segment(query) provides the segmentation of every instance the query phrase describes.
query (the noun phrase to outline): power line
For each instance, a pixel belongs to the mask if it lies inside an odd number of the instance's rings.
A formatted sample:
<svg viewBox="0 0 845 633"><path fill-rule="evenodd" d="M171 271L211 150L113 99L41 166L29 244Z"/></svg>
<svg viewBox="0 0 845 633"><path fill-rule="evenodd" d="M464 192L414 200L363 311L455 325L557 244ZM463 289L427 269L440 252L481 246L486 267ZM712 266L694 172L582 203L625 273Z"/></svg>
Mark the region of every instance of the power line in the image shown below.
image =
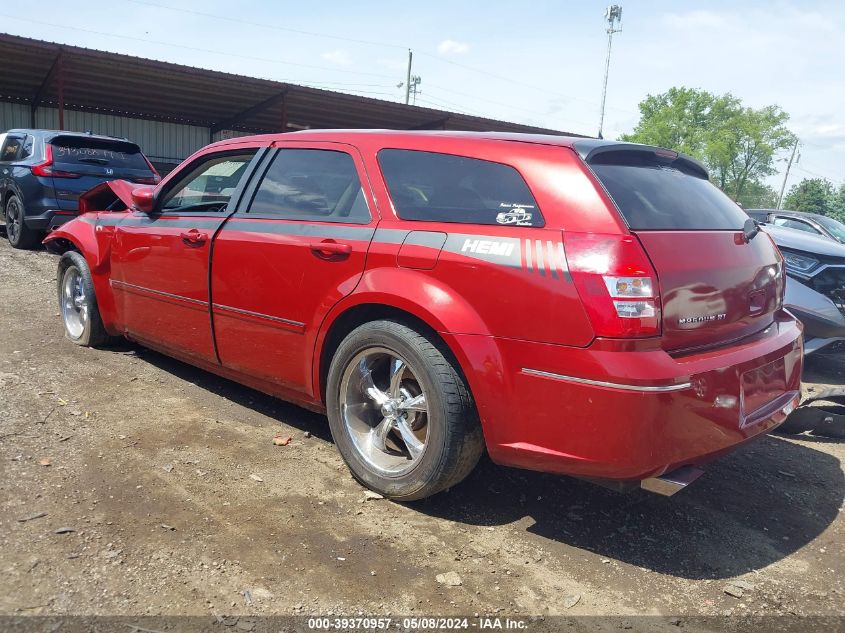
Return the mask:
<svg viewBox="0 0 845 633"><path fill-rule="evenodd" d="M146 0L124 0L130 3L205 17L224 21L229 23L234 22L256 27L289 32L315 37L388 48L407 50L407 46L398 44L351 38L329 34L290 28L271 24L265 24L228 16L150 2ZM438 56L427 52L416 51L415 54L429 58L438 62L454 66L547 94L585 103L591 105L598 105L597 102L558 92L517 80L482 69ZM634 111L609 106L608 109L631 114L640 115Z"/></svg>
<svg viewBox="0 0 845 633"><path fill-rule="evenodd" d="M392 76L375 73L342 69L306 64L284 60L243 55L229 52L195 47L163 41L105 32L84 28L18 17L6 14L0 14L4 18L46 26L77 31L125 40L131 40L198 52L207 53L252 61L259 61L276 64L280 64L305 68L359 75L376 77L386 79L393 79ZM292 82L297 80L278 80Z"/></svg>
<svg viewBox="0 0 845 633"><path fill-rule="evenodd" d="M817 178L821 178L835 182L843 180L841 176L835 177L828 175L824 175L810 170L805 168L802 164L798 163L795 167L799 170Z"/></svg>
<svg viewBox="0 0 845 633"><path fill-rule="evenodd" d="M431 84L427 84L432 88L445 91L446 93L468 97L475 100L505 107L513 110L540 117L547 118L554 116L552 113L542 113L538 111L528 109L508 103L489 99L475 95ZM573 123L587 127L592 125L585 122L571 119L566 119Z"/></svg>
<svg viewBox="0 0 845 633"><path fill-rule="evenodd" d="M382 47L403 49L407 47L395 44L365 40L290 28L276 25L257 22L231 16L227 16L160 4L143 0L124 0L134 4L147 6L215 19L222 19L231 22L274 30L348 42Z"/></svg>

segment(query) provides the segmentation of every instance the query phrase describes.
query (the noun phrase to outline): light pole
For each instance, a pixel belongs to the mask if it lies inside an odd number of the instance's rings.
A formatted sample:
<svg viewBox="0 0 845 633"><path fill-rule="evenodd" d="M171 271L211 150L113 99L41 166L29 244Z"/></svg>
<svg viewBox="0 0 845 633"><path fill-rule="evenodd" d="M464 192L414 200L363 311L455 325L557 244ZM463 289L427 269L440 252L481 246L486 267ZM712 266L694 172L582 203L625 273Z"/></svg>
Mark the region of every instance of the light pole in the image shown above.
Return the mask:
<svg viewBox="0 0 845 633"><path fill-rule="evenodd" d="M608 26L606 31L608 35L607 51L604 78L601 103L600 120L598 135L599 139L603 138L603 128L609 69L613 34L621 31L622 6L618 5L611 5L606 9L605 16Z"/></svg>

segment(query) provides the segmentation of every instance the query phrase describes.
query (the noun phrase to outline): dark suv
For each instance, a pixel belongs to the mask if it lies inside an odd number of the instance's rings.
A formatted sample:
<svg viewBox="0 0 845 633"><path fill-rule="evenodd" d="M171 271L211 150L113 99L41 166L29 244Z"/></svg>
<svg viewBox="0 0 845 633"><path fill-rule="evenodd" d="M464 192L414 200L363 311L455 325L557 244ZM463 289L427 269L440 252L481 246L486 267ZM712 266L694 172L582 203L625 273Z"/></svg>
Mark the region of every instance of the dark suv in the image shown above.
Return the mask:
<svg viewBox="0 0 845 633"><path fill-rule="evenodd" d="M137 145L125 139L91 134L60 131L16 129L0 134L0 201L9 241L14 248L31 248L41 240L44 234L77 215L79 195L104 181L122 179L143 184L155 184L160 180L159 175Z"/></svg>

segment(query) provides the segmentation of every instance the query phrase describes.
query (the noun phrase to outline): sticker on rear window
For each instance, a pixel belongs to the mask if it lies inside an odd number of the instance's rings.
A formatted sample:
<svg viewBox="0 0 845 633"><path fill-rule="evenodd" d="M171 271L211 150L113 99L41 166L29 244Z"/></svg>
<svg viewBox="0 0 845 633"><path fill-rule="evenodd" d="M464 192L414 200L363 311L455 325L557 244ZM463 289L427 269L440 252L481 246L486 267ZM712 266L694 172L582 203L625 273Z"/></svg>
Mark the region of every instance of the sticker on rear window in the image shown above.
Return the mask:
<svg viewBox="0 0 845 633"><path fill-rule="evenodd" d="M496 215L496 222L505 225L528 226L532 225L533 212L535 205L518 204L500 203L500 208L505 208L509 210L500 212Z"/></svg>

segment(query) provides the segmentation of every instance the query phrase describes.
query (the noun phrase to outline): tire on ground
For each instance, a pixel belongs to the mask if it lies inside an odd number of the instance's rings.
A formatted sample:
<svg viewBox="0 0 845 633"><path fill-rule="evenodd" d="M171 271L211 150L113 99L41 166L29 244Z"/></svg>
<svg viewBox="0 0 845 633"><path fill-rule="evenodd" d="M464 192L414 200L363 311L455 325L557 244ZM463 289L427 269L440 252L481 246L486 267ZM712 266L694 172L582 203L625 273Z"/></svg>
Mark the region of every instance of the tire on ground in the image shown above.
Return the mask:
<svg viewBox="0 0 845 633"><path fill-rule="evenodd" d="M39 243L42 236L41 232L26 226L25 219L25 210L23 204L16 195L11 195L7 201L4 210L4 219L6 223L7 238L11 246L18 249L30 249L35 247ZM14 215L17 219L17 228L14 232L10 230L11 221L10 220L10 213Z"/></svg>
<svg viewBox="0 0 845 633"><path fill-rule="evenodd" d="M341 342L332 359L327 378L327 412L334 441L354 477L366 486L391 499L405 501L425 498L459 483L474 469L484 449L483 434L469 389L442 342L430 338L399 322L387 320L365 323L355 329ZM347 365L360 353L370 347L386 348L404 358L413 369L425 392L429 407L428 431L425 450L416 467L409 472L393 477L375 472L361 457L352 440L343 420L340 400L341 384Z"/></svg>
<svg viewBox="0 0 845 633"><path fill-rule="evenodd" d="M110 336L104 328L98 307L92 277L87 263L84 257L76 251L68 251L62 255L58 265L57 286L59 306L66 337L77 345L88 347L104 347L112 343L120 338ZM81 336L75 337L69 332L65 323L63 304L64 300L63 291L65 279L73 271L78 271L82 279L82 283L88 306L88 315Z"/></svg>

